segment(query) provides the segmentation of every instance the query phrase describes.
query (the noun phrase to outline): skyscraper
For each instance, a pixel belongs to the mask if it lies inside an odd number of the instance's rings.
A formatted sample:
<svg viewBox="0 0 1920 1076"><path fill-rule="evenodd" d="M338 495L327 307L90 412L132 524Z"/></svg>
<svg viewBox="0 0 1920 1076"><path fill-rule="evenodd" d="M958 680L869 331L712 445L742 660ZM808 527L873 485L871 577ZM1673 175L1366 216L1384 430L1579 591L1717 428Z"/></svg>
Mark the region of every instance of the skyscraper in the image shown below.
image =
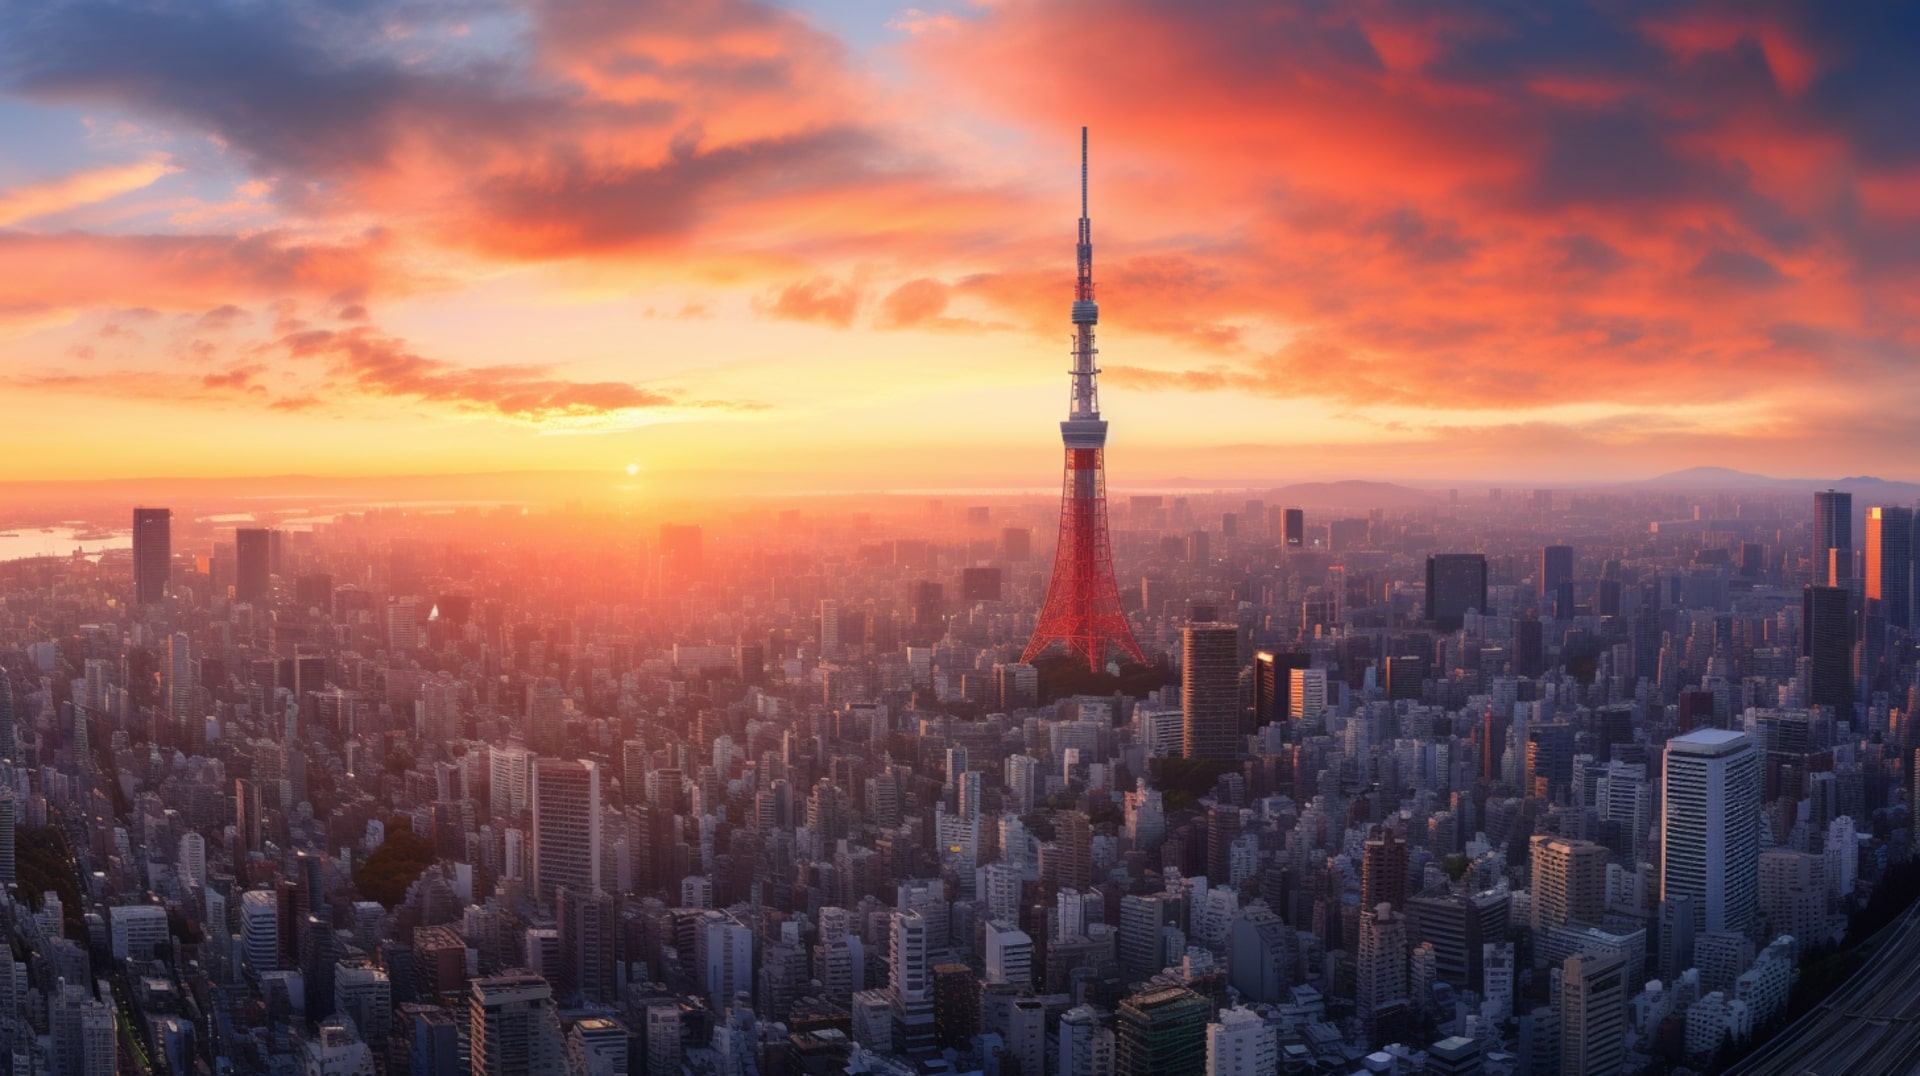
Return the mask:
<svg viewBox="0 0 1920 1076"><path fill-rule="evenodd" d="M1554 618L1565 619L1573 617L1572 600L1572 587L1574 572L1574 548L1569 545L1550 545L1543 547L1539 577L1539 591L1543 616L1550 610Z"/></svg>
<svg viewBox="0 0 1920 1076"><path fill-rule="evenodd" d="M1407 946L1406 919L1389 905L1382 904L1361 911L1358 944L1355 959L1355 1007L1371 1044L1382 1044L1396 1040L1408 1007Z"/></svg>
<svg viewBox="0 0 1920 1076"><path fill-rule="evenodd" d="M1840 560L1843 572L1850 573L1853 546L1852 535L1852 509L1851 492L1828 490L1815 492L1812 554L1814 582L1819 585L1832 586L1838 583L1830 567L1835 558L1830 553L1835 550L1841 551Z"/></svg>
<svg viewBox="0 0 1920 1076"><path fill-rule="evenodd" d="M1036 628L1020 660L1028 664L1058 641L1097 672L1105 665L1108 651L1115 646L1138 663L1146 661L1122 610L1113 571L1106 505L1103 456L1108 424L1100 415L1097 393L1094 336L1098 313L1093 284L1091 229L1087 209L1087 163L1086 128L1082 130L1082 213L1078 224L1077 279L1071 313L1075 336L1070 415L1061 425L1065 459L1060 530L1052 575Z"/></svg>
<svg viewBox="0 0 1920 1076"><path fill-rule="evenodd" d="M1379 835L1366 840L1364 846L1361 885L1361 908L1366 909L1385 904L1398 911L1404 910L1408 896L1409 850L1407 842L1391 829L1385 829Z"/></svg>
<svg viewBox="0 0 1920 1076"><path fill-rule="evenodd" d="M1117 1015L1115 1076L1202 1076L1206 1067L1206 1030L1211 1007L1205 997L1181 986L1167 986L1127 997L1121 1002Z"/></svg>
<svg viewBox="0 0 1920 1076"><path fill-rule="evenodd" d="M163 599L169 587L171 566L170 508L134 508L133 516L134 602L140 605L156 604Z"/></svg>
<svg viewBox="0 0 1920 1076"><path fill-rule="evenodd" d="M1568 957L1561 968L1561 1076L1617 1076L1625 1065L1627 974L1624 957L1618 954L1581 953Z"/></svg>
<svg viewBox="0 0 1920 1076"><path fill-rule="evenodd" d="M1487 612L1487 563L1484 554L1441 553L1429 555L1427 562L1425 606L1427 619L1440 631L1455 631L1461 628L1465 613L1471 610Z"/></svg>
<svg viewBox="0 0 1920 1076"><path fill-rule="evenodd" d="M1762 788L1760 753L1743 733L1700 728L1667 741L1662 792L1660 899L1669 901L1684 895L1692 898L1696 931L1746 931L1751 924L1757 901Z"/></svg>
<svg viewBox="0 0 1920 1076"><path fill-rule="evenodd" d="M1291 507L1284 509L1284 544L1286 548L1293 550L1302 548L1304 544L1304 512L1302 508Z"/></svg>
<svg viewBox="0 0 1920 1076"><path fill-rule="evenodd" d="M540 758L533 767L533 874L535 891L542 902L552 902L557 888L564 886L576 892L590 893L597 889L601 874L600 769L595 762Z"/></svg>
<svg viewBox="0 0 1920 1076"><path fill-rule="evenodd" d="M1853 654L1854 633L1849 588L1845 586L1809 586L1803 589L1802 629L1803 653L1811 661L1810 680L1806 687L1809 704L1832 706L1839 720L1852 720L1854 699Z"/></svg>
<svg viewBox="0 0 1920 1076"><path fill-rule="evenodd" d="M12 762L18 755L18 744L15 706L11 682L4 669L0 669L0 758Z"/></svg>
<svg viewBox="0 0 1920 1076"><path fill-rule="evenodd" d="M1278 1070L1278 1061L1276 1029L1263 1014L1252 1009L1237 1006L1221 1011L1218 1022L1207 1026L1206 1076L1270 1076Z"/></svg>
<svg viewBox="0 0 1920 1076"><path fill-rule="evenodd" d="M1238 628L1230 624L1206 623L1187 626L1183 633L1182 702L1184 713L1184 755L1190 759L1232 761L1243 752L1239 732L1239 687Z"/></svg>
<svg viewBox="0 0 1920 1076"><path fill-rule="evenodd" d="M1888 626L1912 630L1914 510L1909 507L1873 506L1867 509L1865 543L1865 597L1877 602Z"/></svg>
<svg viewBox="0 0 1920 1076"><path fill-rule="evenodd" d="M271 592L271 532L265 528L237 528L235 533L236 565L234 598L235 602L256 603L269 600Z"/></svg>
<svg viewBox="0 0 1920 1076"><path fill-rule="evenodd" d="M1296 720L1318 720L1328 705L1328 688L1327 675L1325 669L1290 669L1289 677L1291 682L1289 717Z"/></svg>
<svg viewBox="0 0 1920 1076"><path fill-rule="evenodd" d="M1609 853L1605 846L1589 841L1536 834L1530 841L1532 880L1531 925L1536 934L1546 927L1574 924L1595 925L1600 922L1606 903L1606 869Z"/></svg>
<svg viewBox="0 0 1920 1076"><path fill-rule="evenodd" d="M1255 727L1262 727L1277 722L1285 722L1290 712L1292 679L1290 674L1293 670L1309 668L1311 660L1310 653L1263 651L1256 653L1254 661Z"/></svg>
<svg viewBox="0 0 1920 1076"><path fill-rule="evenodd" d="M473 980L469 1005L472 1076L535 1076L564 1070L564 1045L549 983L539 976L523 972Z"/></svg>

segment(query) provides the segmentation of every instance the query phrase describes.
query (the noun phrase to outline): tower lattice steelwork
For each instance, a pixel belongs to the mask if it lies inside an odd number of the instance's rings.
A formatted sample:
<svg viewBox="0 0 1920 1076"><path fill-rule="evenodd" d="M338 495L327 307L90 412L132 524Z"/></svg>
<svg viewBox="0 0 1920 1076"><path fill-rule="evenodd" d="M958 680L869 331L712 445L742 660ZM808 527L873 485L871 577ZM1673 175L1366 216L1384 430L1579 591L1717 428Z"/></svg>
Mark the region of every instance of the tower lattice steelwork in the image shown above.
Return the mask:
<svg viewBox="0 0 1920 1076"><path fill-rule="evenodd" d="M1093 286L1091 230L1087 209L1087 130L1082 128L1082 212L1078 227L1077 277L1071 315L1075 329L1069 418L1061 424L1065 460L1059 540L1049 588L1035 631L1022 657L1029 662L1057 641L1097 671L1103 666L1111 645L1143 664L1146 659L1121 608L1112 563L1105 494L1103 454L1108 425L1100 416L1097 394L1094 331L1099 316Z"/></svg>

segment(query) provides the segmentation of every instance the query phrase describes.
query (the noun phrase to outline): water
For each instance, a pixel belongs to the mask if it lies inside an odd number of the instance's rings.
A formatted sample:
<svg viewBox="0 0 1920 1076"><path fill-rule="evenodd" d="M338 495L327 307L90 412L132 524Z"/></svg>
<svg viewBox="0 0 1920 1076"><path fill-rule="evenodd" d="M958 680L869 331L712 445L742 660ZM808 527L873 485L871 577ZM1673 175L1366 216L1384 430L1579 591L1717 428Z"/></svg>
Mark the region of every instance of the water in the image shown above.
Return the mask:
<svg viewBox="0 0 1920 1076"><path fill-rule="evenodd" d="M24 526L12 529L0 527L0 562L36 557L67 557L77 548L92 557L106 550L131 549L132 541L131 530L100 531L63 525L48 529ZM86 541L78 539L81 534L90 535ZM106 537L95 537L106 532Z"/></svg>

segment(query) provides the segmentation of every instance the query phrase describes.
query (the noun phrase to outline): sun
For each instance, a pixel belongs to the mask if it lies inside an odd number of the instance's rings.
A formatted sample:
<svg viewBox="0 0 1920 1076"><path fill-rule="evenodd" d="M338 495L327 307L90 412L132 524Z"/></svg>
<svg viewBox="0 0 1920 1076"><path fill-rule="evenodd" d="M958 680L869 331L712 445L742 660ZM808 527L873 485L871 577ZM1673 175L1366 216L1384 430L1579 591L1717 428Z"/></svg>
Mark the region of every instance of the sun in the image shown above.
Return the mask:
<svg viewBox="0 0 1920 1076"><path fill-rule="evenodd" d="M626 474L631 477L637 476L641 469L639 463L628 463L625 468Z"/></svg>

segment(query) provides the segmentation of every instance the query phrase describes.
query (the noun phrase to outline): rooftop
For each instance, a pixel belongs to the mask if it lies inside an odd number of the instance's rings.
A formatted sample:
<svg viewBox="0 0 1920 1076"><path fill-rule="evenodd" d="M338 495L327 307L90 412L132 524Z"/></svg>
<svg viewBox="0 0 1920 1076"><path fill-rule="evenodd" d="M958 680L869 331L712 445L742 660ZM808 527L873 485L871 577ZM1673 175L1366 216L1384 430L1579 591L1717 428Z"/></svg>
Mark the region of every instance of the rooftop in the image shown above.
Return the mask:
<svg viewBox="0 0 1920 1076"><path fill-rule="evenodd" d="M1751 743L1743 732L1710 728L1694 730L1674 737L1668 741L1668 751L1680 751L1684 754L1715 755L1725 754Z"/></svg>

